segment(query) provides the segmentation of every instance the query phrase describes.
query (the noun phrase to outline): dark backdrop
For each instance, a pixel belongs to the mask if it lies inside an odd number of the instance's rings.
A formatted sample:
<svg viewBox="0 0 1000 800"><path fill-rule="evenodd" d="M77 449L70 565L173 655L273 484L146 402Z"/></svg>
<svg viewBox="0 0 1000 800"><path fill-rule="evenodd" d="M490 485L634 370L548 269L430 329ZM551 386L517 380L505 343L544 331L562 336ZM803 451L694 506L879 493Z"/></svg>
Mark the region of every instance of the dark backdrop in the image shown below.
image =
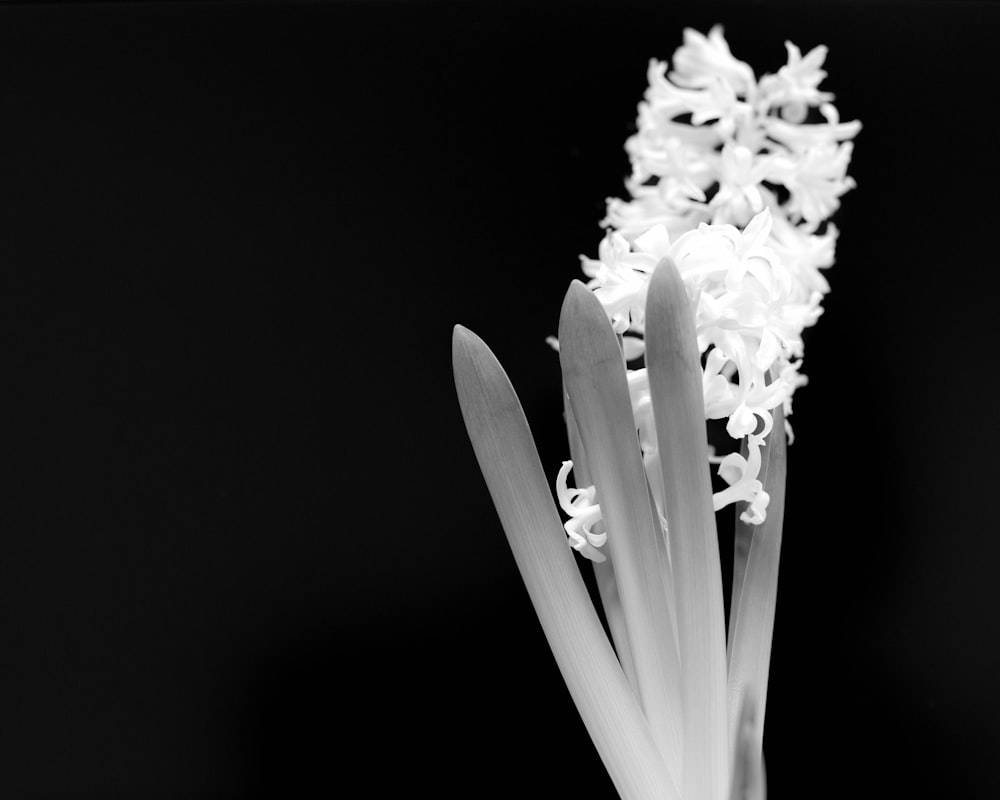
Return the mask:
<svg viewBox="0 0 1000 800"><path fill-rule="evenodd" d="M807 337L809 385L798 395L766 741L771 797L991 797L1000 793L994 762L997 739L996 446L997 243L997 7L963 3L410 3L7 5L0 10L0 796L12 798L441 797L613 797L613 792L551 660L467 444L450 377L450 329L458 321L482 334L508 367L552 472L563 457L557 359L544 344L581 253L596 254L604 197L622 192L625 152L649 57L669 57L685 27L723 23L735 54L763 72L783 64L783 41L830 45L829 79L844 119L863 119L852 171L859 182L836 219L843 230L823 320Z"/></svg>

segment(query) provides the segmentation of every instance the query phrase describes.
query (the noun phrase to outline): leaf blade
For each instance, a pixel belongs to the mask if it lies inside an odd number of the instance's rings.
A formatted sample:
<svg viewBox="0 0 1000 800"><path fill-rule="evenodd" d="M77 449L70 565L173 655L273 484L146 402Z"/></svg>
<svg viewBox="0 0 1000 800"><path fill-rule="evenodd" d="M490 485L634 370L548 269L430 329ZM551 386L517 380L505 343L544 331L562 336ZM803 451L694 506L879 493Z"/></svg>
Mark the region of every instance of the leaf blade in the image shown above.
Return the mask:
<svg viewBox="0 0 1000 800"><path fill-rule="evenodd" d="M692 307L679 271L668 257L659 262L648 285L646 312L646 361L662 471L663 493L676 594L677 627L681 653L685 754L683 793L686 800L709 800L723 796L728 788L729 752L726 695L726 647L720 561L709 470L701 365Z"/></svg>
<svg viewBox="0 0 1000 800"><path fill-rule="evenodd" d="M601 303L580 281L574 281L565 297L559 323L560 356L564 381L584 446L608 535L608 542L625 619L641 701L654 736L673 774L679 777L683 751L679 666L668 596L664 592L661 535L654 522L621 349Z"/></svg>
<svg viewBox="0 0 1000 800"><path fill-rule="evenodd" d="M599 594L614 646L624 673L638 699L639 693L631 645L628 639L628 635L610 551L606 550L604 562L592 562ZM586 460L586 455L569 399L564 386L564 411L574 475L577 487L594 485Z"/></svg>

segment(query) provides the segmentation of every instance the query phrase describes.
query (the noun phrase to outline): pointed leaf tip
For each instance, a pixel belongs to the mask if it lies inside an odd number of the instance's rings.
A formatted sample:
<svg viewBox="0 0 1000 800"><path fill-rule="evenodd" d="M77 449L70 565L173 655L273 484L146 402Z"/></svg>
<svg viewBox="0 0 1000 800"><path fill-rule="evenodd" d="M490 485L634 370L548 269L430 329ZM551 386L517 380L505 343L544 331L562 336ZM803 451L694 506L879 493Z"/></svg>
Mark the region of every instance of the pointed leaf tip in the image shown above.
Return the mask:
<svg viewBox="0 0 1000 800"><path fill-rule="evenodd" d="M578 280L573 280L567 290L563 303L560 316L560 326L559 339L563 338L563 320L577 317L582 314L589 316L593 316L595 304L603 312L603 308L594 293Z"/></svg>
<svg viewBox="0 0 1000 800"><path fill-rule="evenodd" d="M669 321L672 335L658 337L658 344L674 345L683 340L677 333L681 330L693 329L694 325L693 313L685 284L678 268L670 257L665 257L658 264L651 276L647 293L647 319L651 308L661 309L656 316Z"/></svg>
<svg viewBox="0 0 1000 800"><path fill-rule="evenodd" d="M517 396L504 369L488 345L474 332L461 326L456 326L453 336L452 359L453 375L460 404L467 424L470 428L470 438L474 438L471 430L490 425L495 418L505 414L517 417L523 415Z"/></svg>
<svg viewBox="0 0 1000 800"><path fill-rule="evenodd" d="M477 349L477 345L485 346L481 339L468 329L460 325L455 325L453 329L452 342L452 359L453 373L456 379L463 370L467 369L467 365L473 356L473 352Z"/></svg>
<svg viewBox="0 0 1000 800"><path fill-rule="evenodd" d="M464 343L468 343L477 341L481 343L482 341L474 332L462 325L456 324L453 328L453 333L452 338L454 346L461 342Z"/></svg>
<svg viewBox="0 0 1000 800"><path fill-rule="evenodd" d="M683 281L675 262L670 256L664 256L658 263L651 276L657 276L662 270L665 274L661 274L657 280L661 282L668 280L672 281L677 287L683 287Z"/></svg>
<svg viewBox="0 0 1000 800"><path fill-rule="evenodd" d="M560 357L564 373L578 369L588 372L592 370L591 362L602 362L609 358L615 363L621 361L623 376L625 367L618 341L604 308L597 296L580 281L574 280L568 289L561 309L559 321Z"/></svg>
<svg viewBox="0 0 1000 800"><path fill-rule="evenodd" d="M460 375L465 375L470 369L492 373L504 373L498 360L484 340L471 330L461 325L455 325L453 330L452 343L452 350L453 372L457 381Z"/></svg>

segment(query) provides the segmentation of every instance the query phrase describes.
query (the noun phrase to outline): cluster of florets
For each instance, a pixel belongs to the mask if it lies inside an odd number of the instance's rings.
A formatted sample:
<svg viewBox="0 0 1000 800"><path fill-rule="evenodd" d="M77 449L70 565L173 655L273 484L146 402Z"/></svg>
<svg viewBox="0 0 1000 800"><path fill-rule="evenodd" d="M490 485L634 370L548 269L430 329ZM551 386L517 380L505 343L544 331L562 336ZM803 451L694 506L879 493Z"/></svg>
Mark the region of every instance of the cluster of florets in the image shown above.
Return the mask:
<svg viewBox="0 0 1000 800"><path fill-rule="evenodd" d="M828 285L821 271L833 263L837 229L827 219L838 208L840 196L855 185L846 172L860 122L841 123L831 93L819 91L827 48L817 47L804 56L787 41L788 63L775 74L756 78L749 65L733 57L718 25L706 36L687 29L668 76L666 62L651 61L646 99L639 106L637 133L625 143L633 171L626 184L631 200L610 199L604 226L609 229L596 259L581 257L583 270L623 341L626 360L635 363L643 356L644 309L649 276L662 258L670 256L684 278L695 312L699 346L702 353L706 419L722 419L731 438L745 441L745 456L737 452L713 459L729 488L715 494L716 509L740 500L749 503L741 519L757 525L765 519L768 497L760 481L761 449L772 425L772 410L782 403L787 426L794 389L807 381L800 372L803 329L817 322ZM571 544L592 559L603 541L588 535L601 517L592 492L566 489L564 466L556 489L571 520L567 525ZM659 461L645 369L628 370L637 428L651 487L659 487Z"/></svg>
<svg viewBox="0 0 1000 800"><path fill-rule="evenodd" d="M727 223L742 227L767 206L776 218L775 238L784 242L795 235L812 234L838 208L840 196L855 185L845 173L851 159L852 139L860 129L860 122L841 123L831 93L819 91L827 49L820 45L803 57L796 46L787 41L788 63L774 75L765 75L758 81L749 65L733 57L718 25L706 36L690 29L684 31L684 44L674 54L672 71L667 75L668 64L652 60L648 72L650 86L638 108L637 133L626 142L633 173L626 183L632 200L610 199L605 223L631 240L655 224L664 224L673 236L707 223ZM826 247L806 240L796 250L824 252L805 266L811 278L832 259L833 237Z"/></svg>

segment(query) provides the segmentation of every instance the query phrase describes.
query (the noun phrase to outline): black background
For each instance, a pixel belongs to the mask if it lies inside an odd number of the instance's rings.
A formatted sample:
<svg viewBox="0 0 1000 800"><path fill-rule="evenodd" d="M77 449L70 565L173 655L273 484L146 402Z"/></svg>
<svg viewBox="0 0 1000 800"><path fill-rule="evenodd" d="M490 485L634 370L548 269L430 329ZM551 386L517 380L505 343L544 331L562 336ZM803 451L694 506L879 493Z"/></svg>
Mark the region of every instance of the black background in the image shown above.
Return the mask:
<svg viewBox="0 0 1000 800"><path fill-rule="evenodd" d="M828 82L844 118L864 120L851 171L858 183L836 218L842 232L824 317L806 338L809 385L798 394L765 748L771 797L997 797L997 672L996 396L992 383L998 337L996 55L1000 13L983 3L381 3L6 5L0 15L0 797L19 798L481 796L615 796L564 688L523 590L465 436L450 377L450 327L459 321L485 337L510 371L551 472L567 454L560 421L558 360L545 344L580 253L596 254L605 196L623 193L628 137L650 57L669 58L685 28L724 23L733 52L761 73L784 64L784 41L830 45Z"/></svg>

